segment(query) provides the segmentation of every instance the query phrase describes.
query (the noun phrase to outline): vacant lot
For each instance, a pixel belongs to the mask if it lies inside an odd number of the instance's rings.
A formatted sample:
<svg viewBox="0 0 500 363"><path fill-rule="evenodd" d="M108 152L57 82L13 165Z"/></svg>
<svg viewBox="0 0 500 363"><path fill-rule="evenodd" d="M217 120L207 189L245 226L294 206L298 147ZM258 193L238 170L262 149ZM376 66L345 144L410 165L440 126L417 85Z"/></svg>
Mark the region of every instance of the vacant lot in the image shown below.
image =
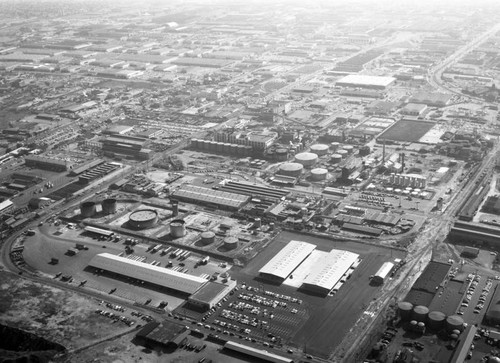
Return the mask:
<svg viewBox="0 0 500 363"><path fill-rule="evenodd" d="M400 120L388 129L377 138L380 140L388 140L404 142L417 142L436 124L433 122L420 121L410 120Z"/></svg>

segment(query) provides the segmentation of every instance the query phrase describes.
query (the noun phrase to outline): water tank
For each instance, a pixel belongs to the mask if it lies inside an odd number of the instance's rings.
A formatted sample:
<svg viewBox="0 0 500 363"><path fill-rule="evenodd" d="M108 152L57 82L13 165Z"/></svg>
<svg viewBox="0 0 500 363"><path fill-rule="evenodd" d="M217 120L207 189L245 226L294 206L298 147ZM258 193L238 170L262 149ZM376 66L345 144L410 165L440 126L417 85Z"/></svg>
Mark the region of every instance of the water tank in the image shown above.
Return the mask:
<svg viewBox="0 0 500 363"><path fill-rule="evenodd" d="M326 155L329 151L329 146L325 144L314 144L316 145L312 145L310 149L312 153L314 153L318 155L319 156Z"/></svg>
<svg viewBox="0 0 500 363"><path fill-rule="evenodd" d="M332 155L330 161L332 163L340 163L342 159L342 155L337 153L333 154Z"/></svg>
<svg viewBox="0 0 500 363"><path fill-rule="evenodd" d="M427 324L429 328L430 329L434 331L438 331L444 328L446 318L445 314L439 311L433 311L428 314L428 322Z"/></svg>
<svg viewBox="0 0 500 363"><path fill-rule="evenodd" d="M347 151L343 149L339 150L338 149L336 153L341 156L342 159L346 158L348 155L348 151Z"/></svg>
<svg viewBox="0 0 500 363"><path fill-rule="evenodd" d="M446 329L450 332L454 331L452 330L457 330L462 331L464 322L462 318L460 316L456 315L451 315L453 316L449 316L446 320Z"/></svg>
<svg viewBox="0 0 500 363"><path fill-rule="evenodd" d="M279 167L278 174L288 176L295 177L299 177L301 174L304 168L302 164L298 163L284 163Z"/></svg>
<svg viewBox="0 0 500 363"><path fill-rule="evenodd" d="M417 321L418 322L426 322L427 320L427 316L429 312L429 310L427 307L420 305L419 306L415 306L412 313L412 319Z"/></svg>
<svg viewBox="0 0 500 363"><path fill-rule="evenodd" d="M215 240L215 233L210 231L207 231L200 234L201 242L201 244L205 246L210 244L214 242Z"/></svg>
<svg viewBox="0 0 500 363"><path fill-rule="evenodd" d="M413 305L411 303L402 301L398 303L398 310L400 318L404 321L409 321L411 317L413 309Z"/></svg>
<svg viewBox="0 0 500 363"><path fill-rule="evenodd" d="M324 180L327 178L328 170L323 168L316 168L312 170L311 171L311 179L315 181L319 181Z"/></svg>
<svg viewBox="0 0 500 363"><path fill-rule="evenodd" d="M237 248L238 244L238 239L235 237L233 237L229 236L231 237L227 237L224 239L224 243L223 246L228 250L232 250Z"/></svg>
<svg viewBox="0 0 500 363"><path fill-rule="evenodd" d="M284 148L280 148L275 151L275 157L277 161L286 161L288 158L288 150Z"/></svg>
<svg viewBox="0 0 500 363"><path fill-rule="evenodd" d="M345 145L344 144L343 149L349 153L347 154L352 154L354 150L354 147L351 145Z"/></svg>
<svg viewBox="0 0 500 363"><path fill-rule="evenodd" d="M338 150L340 145L338 142L332 142L330 145L330 149L334 152Z"/></svg>
<svg viewBox="0 0 500 363"><path fill-rule="evenodd" d="M116 213L117 209L117 200L113 198L109 198L102 201L102 209L103 213L107 215Z"/></svg>
<svg viewBox="0 0 500 363"><path fill-rule="evenodd" d="M94 216L96 213L96 204L95 202L87 201L80 204L80 212L82 217L84 218L88 218Z"/></svg>
<svg viewBox="0 0 500 363"><path fill-rule="evenodd" d="M180 238L184 236L185 236L186 232L185 227L185 221L181 219L175 219L170 222L170 235L174 238Z"/></svg>
<svg viewBox="0 0 500 363"><path fill-rule="evenodd" d="M318 159L318 155L314 153L304 152L305 153L300 153L296 155L295 156L295 160L296 162L302 164L305 168L310 167L314 165L317 161Z"/></svg>
<svg viewBox="0 0 500 363"><path fill-rule="evenodd" d="M135 229L143 229L150 228L156 225L158 218L158 214L156 210L152 209L141 209L132 213L129 217L128 225Z"/></svg>

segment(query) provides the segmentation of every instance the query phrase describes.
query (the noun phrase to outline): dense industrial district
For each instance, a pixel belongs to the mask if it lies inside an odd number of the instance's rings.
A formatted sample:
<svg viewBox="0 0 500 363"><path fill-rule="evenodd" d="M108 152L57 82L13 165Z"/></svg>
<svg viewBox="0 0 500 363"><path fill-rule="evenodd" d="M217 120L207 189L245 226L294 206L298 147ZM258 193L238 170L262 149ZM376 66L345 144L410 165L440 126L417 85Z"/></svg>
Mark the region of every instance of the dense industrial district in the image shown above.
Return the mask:
<svg viewBox="0 0 500 363"><path fill-rule="evenodd" d="M0 315L0 362L132 362L500 362L500 227L499 146L500 12L495 2L447 7L445 3L392 3L320 2L311 7L297 2L162 3L117 5L100 1L5 2L0 2L0 180L1 288Z"/></svg>

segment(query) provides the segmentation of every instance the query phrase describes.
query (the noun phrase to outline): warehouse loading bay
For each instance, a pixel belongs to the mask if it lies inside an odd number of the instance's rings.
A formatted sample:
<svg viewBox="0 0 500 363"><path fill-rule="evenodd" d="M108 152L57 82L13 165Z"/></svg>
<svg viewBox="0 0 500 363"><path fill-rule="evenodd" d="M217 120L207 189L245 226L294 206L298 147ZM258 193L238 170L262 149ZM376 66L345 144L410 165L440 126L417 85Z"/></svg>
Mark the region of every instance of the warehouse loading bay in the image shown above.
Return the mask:
<svg viewBox="0 0 500 363"><path fill-rule="evenodd" d="M255 258L243 268L234 267L224 261L218 261L212 257L206 265L200 265L199 261L204 258L203 254L191 253L187 259L181 261L166 254L162 256L160 250L152 251L150 247L156 244L139 243L133 246L134 252L127 257L181 271L198 276L226 276L237 281L236 288L210 310L201 310L188 303L185 295L144 285L139 282L105 273L98 273L88 266L93 257L104 252L115 255L123 254L127 248L125 236L115 243L115 236L109 240L95 237L73 223L57 225L47 223L37 228L34 235L26 237L23 254L25 263L34 269L83 289L90 289L121 298L129 302L153 308L163 307L177 318L192 321L193 329L200 329L207 334L218 335L227 339L245 340L259 348L288 348L326 359L374 297L379 287L370 283L370 278L387 261L404 258L405 252L357 242L336 241L289 232L282 232ZM317 296L294 286L293 279L280 284L260 278L258 271L291 240L305 240L315 245L317 250L326 251L338 249L354 252L360 256L360 263L338 292L326 296Z"/></svg>

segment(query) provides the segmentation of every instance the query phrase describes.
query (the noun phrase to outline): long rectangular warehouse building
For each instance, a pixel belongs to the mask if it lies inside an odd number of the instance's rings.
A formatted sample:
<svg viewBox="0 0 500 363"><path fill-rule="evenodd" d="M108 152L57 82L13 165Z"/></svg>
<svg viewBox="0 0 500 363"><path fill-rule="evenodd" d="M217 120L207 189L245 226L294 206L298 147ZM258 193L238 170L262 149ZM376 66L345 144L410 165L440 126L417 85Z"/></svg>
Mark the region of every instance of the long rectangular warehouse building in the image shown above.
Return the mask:
<svg viewBox="0 0 500 363"><path fill-rule="evenodd" d="M215 190L193 185L185 185L173 192L172 196L177 199L207 205L212 205L227 209L237 210L244 206L249 200L250 196Z"/></svg>
<svg viewBox="0 0 500 363"><path fill-rule="evenodd" d="M303 287L309 290L327 295L355 263L358 259L360 255L347 251L335 249L324 255L317 261L313 271L303 280Z"/></svg>
<svg viewBox="0 0 500 363"><path fill-rule="evenodd" d="M107 253L102 253L93 257L89 264L89 266L124 276L130 277L156 285L191 295L200 289L203 285L207 283L206 279L200 277L182 273L158 266L154 266L150 264L136 261L127 258L114 255Z"/></svg>
<svg viewBox="0 0 500 363"><path fill-rule="evenodd" d="M227 341L224 346L224 348L242 353L264 361L276 363L293 363L292 359L285 357L269 352L265 350L258 349L248 346L235 342L231 341Z"/></svg>
<svg viewBox="0 0 500 363"><path fill-rule="evenodd" d="M316 246L312 244L305 242L292 240L282 249L264 266L259 270L259 274L263 277L269 278L275 280L279 280L283 281L309 256Z"/></svg>

